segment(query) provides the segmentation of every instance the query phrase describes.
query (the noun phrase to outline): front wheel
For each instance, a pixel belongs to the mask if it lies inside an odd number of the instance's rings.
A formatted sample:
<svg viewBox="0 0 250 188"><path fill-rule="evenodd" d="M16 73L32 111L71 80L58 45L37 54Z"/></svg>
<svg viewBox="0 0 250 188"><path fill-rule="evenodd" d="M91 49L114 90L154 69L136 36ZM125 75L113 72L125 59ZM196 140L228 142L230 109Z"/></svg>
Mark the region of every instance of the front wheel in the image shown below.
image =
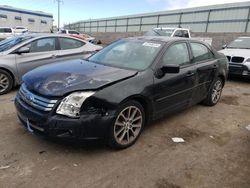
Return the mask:
<svg viewBox="0 0 250 188"><path fill-rule="evenodd" d="M208 94L206 99L203 102L204 104L209 106L213 106L217 104L221 97L223 87L223 83L221 78L216 78L218 79L215 79L211 86L211 88Z"/></svg>
<svg viewBox="0 0 250 188"><path fill-rule="evenodd" d="M143 129L145 122L145 113L143 108L141 104L136 101L128 101L120 106L117 111L116 114L116 118L112 126L111 127L109 135L109 145L111 148L118 149L124 149L134 144L139 137Z"/></svg>
<svg viewBox="0 0 250 188"><path fill-rule="evenodd" d="M13 80L10 74L7 72L3 70L0 70L0 95L8 93L12 88L13 84Z"/></svg>

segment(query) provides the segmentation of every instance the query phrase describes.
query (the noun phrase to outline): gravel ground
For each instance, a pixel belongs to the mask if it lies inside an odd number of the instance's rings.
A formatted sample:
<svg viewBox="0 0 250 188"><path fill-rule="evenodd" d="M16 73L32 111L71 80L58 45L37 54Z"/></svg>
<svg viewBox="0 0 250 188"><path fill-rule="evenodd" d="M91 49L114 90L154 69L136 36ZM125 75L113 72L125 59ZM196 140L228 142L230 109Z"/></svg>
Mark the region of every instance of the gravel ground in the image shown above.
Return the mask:
<svg viewBox="0 0 250 188"><path fill-rule="evenodd" d="M220 103L214 107L209 107L198 105L160 120L147 127L136 144L128 149L120 151L114 151L107 148L102 142L69 143L52 141L31 134L21 127L16 117L13 101L16 91L0 97L0 187L17 187L21 188L34 187L52 187L83 187L110 188L115 187L148 188L182 188L187 187L194 188L209 187L207 188L220 187L250 188L250 132L245 127L250 124L250 82L236 79L227 82ZM181 137L185 139L185 143L173 143L171 137Z"/></svg>

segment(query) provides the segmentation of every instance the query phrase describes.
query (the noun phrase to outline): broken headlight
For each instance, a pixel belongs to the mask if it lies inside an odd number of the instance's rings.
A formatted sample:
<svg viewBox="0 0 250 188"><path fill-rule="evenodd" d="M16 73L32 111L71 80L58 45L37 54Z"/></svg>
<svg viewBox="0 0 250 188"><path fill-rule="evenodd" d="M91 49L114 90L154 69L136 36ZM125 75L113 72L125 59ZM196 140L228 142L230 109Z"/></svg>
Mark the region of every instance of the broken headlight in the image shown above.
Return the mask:
<svg viewBox="0 0 250 188"><path fill-rule="evenodd" d="M88 97L92 96L95 92L74 92L63 99L57 109L56 113L59 114L74 118L79 118L80 116L81 107L83 103Z"/></svg>

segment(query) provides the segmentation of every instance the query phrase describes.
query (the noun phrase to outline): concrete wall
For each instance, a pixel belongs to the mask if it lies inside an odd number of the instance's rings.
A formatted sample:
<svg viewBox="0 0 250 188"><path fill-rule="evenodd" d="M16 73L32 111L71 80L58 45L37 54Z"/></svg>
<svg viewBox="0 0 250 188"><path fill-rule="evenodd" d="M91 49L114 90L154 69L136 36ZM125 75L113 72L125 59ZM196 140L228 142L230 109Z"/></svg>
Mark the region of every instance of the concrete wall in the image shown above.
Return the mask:
<svg viewBox="0 0 250 188"><path fill-rule="evenodd" d="M249 36L250 38L250 33L206 33L200 32L202 33L191 33L192 37L197 37L212 38L213 40L212 46L219 51L223 45L226 44L227 44L238 37L243 36ZM106 45L119 39L122 38L137 36L140 36L144 34L144 32L94 32L89 34L95 37L99 40L105 45Z"/></svg>

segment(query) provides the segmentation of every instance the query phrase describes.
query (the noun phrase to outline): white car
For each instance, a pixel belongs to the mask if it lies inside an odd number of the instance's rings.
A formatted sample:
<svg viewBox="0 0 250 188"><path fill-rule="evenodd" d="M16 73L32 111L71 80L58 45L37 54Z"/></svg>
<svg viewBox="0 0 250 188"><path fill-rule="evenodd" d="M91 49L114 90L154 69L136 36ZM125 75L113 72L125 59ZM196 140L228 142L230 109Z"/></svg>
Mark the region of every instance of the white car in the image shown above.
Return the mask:
<svg viewBox="0 0 250 188"><path fill-rule="evenodd" d="M238 38L227 45L225 45L223 50L219 51L220 52L227 56L229 64L229 74L232 75L236 75L250 78L250 37L240 37Z"/></svg>
<svg viewBox="0 0 250 188"><path fill-rule="evenodd" d="M161 28L155 28L151 30L146 33L145 32L145 36L159 36L174 37L178 37L191 38L190 31L189 29L181 28L176 28L165 27Z"/></svg>
<svg viewBox="0 0 250 188"><path fill-rule="evenodd" d="M13 28L15 34L21 34L26 32L29 30L25 27L21 26L17 26Z"/></svg>
<svg viewBox="0 0 250 188"><path fill-rule="evenodd" d="M12 28L8 27L0 27L0 40L3 40L10 37L14 36L14 33Z"/></svg>
<svg viewBox="0 0 250 188"><path fill-rule="evenodd" d="M167 27L163 27L161 28L155 28L145 33L145 36L157 36L174 37L191 38L190 29L178 27L176 28ZM198 37L200 38L195 37L194 39L207 43L210 45L212 45L212 38L204 38Z"/></svg>

